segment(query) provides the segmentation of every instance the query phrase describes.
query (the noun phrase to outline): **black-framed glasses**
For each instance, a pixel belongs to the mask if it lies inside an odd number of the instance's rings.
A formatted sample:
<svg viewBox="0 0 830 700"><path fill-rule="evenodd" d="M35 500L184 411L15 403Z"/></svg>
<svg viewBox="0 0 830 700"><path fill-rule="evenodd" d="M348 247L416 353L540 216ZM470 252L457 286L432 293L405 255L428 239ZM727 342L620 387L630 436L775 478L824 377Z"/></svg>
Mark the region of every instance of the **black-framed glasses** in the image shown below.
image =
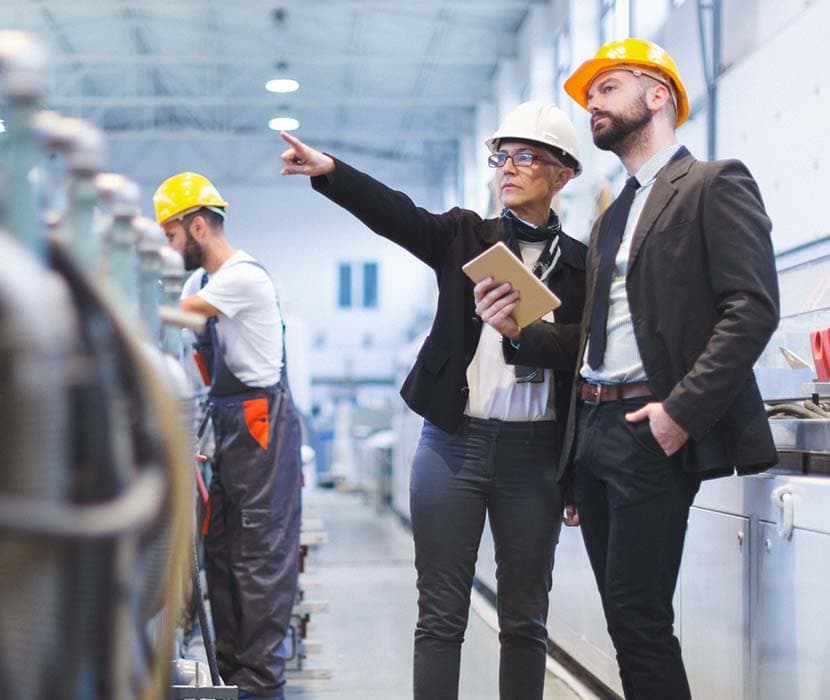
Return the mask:
<svg viewBox="0 0 830 700"><path fill-rule="evenodd" d="M523 151L513 154L502 152L498 152L491 154L488 158L488 166L494 168L502 168L506 163L508 158L511 159L515 167L528 167L532 166L534 162L538 162L563 167L562 164L554 160L543 157L528 151Z"/></svg>

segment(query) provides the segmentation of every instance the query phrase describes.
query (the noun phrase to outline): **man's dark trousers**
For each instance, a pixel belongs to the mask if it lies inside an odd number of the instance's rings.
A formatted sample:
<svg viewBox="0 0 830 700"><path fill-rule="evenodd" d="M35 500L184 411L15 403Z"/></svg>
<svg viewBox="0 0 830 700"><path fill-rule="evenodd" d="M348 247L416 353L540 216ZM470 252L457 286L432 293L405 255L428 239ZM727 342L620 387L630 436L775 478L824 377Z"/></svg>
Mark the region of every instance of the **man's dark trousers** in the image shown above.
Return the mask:
<svg viewBox="0 0 830 700"><path fill-rule="evenodd" d="M578 408L577 441L575 459L575 497L585 543L601 597L610 636L614 642L626 700L681 700L691 697L678 639L674 635L672 601L681 559L689 509L700 484L698 478L683 471L678 454L668 458L653 437L648 420L629 424L623 416L655 399L636 398L599 404L580 402Z"/></svg>

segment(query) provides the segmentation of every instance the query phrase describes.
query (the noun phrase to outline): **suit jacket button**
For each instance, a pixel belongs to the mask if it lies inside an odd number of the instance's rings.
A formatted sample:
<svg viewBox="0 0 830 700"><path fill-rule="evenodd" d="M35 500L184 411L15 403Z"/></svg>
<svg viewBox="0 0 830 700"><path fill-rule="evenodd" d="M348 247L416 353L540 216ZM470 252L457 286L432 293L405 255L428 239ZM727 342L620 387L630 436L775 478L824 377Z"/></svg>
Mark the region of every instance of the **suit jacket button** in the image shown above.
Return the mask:
<svg viewBox="0 0 830 700"><path fill-rule="evenodd" d="M467 386L463 386L460 391L461 395L463 396L467 396L469 393L469 387Z"/></svg>

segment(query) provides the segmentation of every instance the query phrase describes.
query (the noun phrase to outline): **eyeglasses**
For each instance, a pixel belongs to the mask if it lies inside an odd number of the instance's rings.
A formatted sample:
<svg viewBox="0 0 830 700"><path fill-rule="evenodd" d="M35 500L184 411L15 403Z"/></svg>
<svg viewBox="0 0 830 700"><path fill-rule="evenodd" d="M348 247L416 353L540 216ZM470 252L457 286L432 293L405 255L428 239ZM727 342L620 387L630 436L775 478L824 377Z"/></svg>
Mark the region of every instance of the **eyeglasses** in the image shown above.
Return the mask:
<svg viewBox="0 0 830 700"><path fill-rule="evenodd" d="M488 163L489 167L496 168L504 167L508 158L511 159L515 167L528 167L532 166L534 162L538 162L563 167L561 163L552 159L548 159L530 152L523 151L512 155L504 152L498 152L491 154L488 158Z"/></svg>

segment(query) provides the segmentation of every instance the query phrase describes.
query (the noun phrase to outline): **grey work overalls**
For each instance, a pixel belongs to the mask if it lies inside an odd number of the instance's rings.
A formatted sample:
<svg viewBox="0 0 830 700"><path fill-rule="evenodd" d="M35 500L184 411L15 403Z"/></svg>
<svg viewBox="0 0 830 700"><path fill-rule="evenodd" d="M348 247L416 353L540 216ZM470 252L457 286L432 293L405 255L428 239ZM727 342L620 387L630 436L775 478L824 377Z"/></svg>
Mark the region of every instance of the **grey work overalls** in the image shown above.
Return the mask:
<svg viewBox="0 0 830 700"><path fill-rule="evenodd" d="M207 584L215 630L217 657L223 681L258 695L280 695L283 689L285 660L280 653L297 593L301 507L301 424L288 387L283 340L283 366L279 383L265 388L251 387L241 382L226 365L216 331L217 317L212 318L196 344L211 371L210 406L216 443L210 492L211 513L204 544Z"/></svg>

